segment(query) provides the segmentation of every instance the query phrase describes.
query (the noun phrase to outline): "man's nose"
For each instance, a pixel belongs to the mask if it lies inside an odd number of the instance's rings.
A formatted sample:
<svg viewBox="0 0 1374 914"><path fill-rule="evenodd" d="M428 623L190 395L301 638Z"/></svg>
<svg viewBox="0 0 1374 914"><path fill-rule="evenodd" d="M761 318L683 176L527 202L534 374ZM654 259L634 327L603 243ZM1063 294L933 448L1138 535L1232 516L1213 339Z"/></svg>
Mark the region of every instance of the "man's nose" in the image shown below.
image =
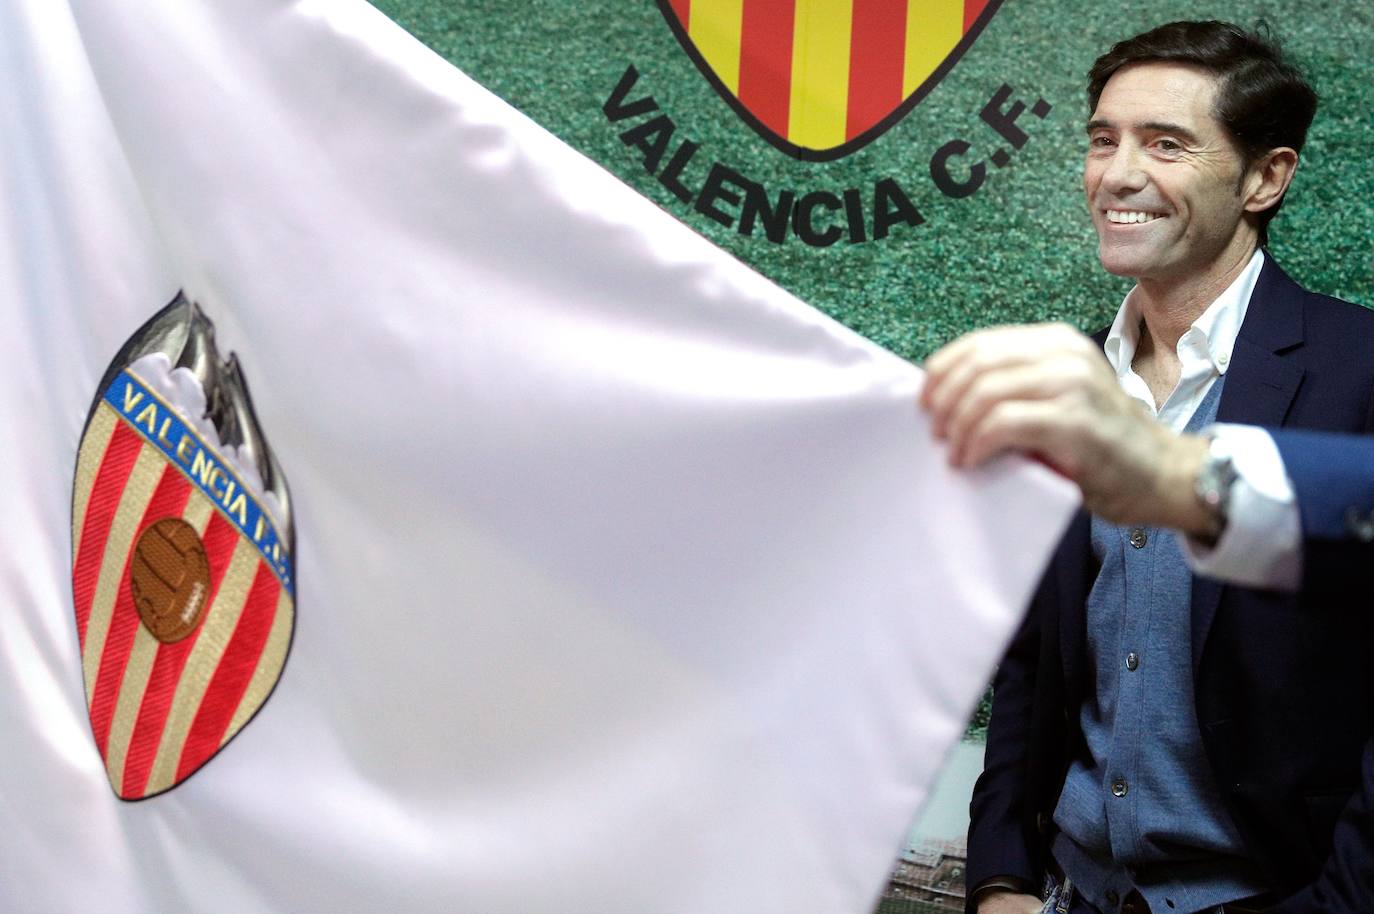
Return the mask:
<svg viewBox="0 0 1374 914"><path fill-rule="evenodd" d="M1148 175L1144 167L1144 151L1134 145L1122 144L1117 147L1107 163L1102 175L1103 189L1113 193L1133 192L1143 189L1148 182Z"/></svg>

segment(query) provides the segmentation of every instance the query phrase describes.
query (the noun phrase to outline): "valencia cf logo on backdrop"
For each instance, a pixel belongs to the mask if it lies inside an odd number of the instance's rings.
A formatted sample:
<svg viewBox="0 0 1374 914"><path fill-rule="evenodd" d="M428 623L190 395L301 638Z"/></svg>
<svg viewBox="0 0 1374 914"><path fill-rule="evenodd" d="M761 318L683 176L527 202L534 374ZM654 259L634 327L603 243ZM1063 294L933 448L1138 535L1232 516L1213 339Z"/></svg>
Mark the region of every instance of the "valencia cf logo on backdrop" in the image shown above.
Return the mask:
<svg viewBox="0 0 1374 914"><path fill-rule="evenodd" d="M126 342L99 385L79 448L73 494L73 594L90 724L114 791L124 799L140 799L171 789L200 768L243 728L267 700L284 667L294 625L293 527L286 482L259 425L236 357L220 358L212 325L199 308L180 295Z"/></svg>
<svg viewBox="0 0 1374 914"><path fill-rule="evenodd" d="M825 161L843 157L877 138L921 101L958 60L995 13L999 0L661 0L658 4L680 42L702 72L740 116L772 144L798 159Z"/></svg>

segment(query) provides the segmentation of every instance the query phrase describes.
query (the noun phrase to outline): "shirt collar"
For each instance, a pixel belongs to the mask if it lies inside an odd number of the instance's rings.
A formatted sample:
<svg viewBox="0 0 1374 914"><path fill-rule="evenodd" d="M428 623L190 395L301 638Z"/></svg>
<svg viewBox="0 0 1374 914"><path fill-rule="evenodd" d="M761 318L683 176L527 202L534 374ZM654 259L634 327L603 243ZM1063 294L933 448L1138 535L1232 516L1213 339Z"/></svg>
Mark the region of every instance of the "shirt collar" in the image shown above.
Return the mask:
<svg viewBox="0 0 1374 914"><path fill-rule="evenodd" d="M1225 374L1256 283L1264 263L1264 251L1257 249L1247 265L1233 282L1201 314L1179 340L1179 355L1184 357L1186 348L1209 360L1218 375ZM1105 353L1118 377L1124 377L1130 370L1139 339L1142 317L1134 298L1134 287L1126 296L1109 331L1104 347Z"/></svg>

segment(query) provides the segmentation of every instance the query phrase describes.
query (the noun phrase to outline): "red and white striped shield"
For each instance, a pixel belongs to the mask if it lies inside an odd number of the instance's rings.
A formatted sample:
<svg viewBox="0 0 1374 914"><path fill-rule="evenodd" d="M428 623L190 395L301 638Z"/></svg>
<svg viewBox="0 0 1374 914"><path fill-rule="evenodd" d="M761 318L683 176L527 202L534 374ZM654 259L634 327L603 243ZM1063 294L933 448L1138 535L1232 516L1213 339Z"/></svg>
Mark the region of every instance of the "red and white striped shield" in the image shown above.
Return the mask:
<svg viewBox="0 0 1374 914"><path fill-rule="evenodd" d="M236 359L221 360L214 346L212 326L196 306L180 296L130 339L101 382L79 448L73 494L73 592L86 695L93 734L117 796L138 800L173 788L213 757L261 709L281 674L290 645L294 619L293 539L286 484L258 426Z"/></svg>
<svg viewBox="0 0 1374 914"><path fill-rule="evenodd" d="M849 154L881 135L916 105L954 65L991 18L1002 0L658 0L667 22L699 69L739 115L766 139L795 158L829 161Z"/></svg>

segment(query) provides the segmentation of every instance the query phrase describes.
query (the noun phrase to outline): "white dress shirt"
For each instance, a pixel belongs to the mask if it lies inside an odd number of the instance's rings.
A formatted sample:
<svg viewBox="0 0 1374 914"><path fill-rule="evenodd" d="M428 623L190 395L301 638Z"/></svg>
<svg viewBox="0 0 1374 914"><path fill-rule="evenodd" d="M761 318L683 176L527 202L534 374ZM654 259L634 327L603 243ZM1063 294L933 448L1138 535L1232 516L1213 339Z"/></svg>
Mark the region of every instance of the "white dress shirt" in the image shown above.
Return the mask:
<svg viewBox="0 0 1374 914"><path fill-rule="evenodd" d="M1227 527L1212 547L1186 538L1180 540L1186 560L1195 573L1243 585L1291 590L1296 589L1301 579L1301 527L1293 491L1272 438L1260 428L1217 423L1209 430L1230 453L1237 477L1230 494ZM1142 317L1133 291L1125 297L1103 347L1124 391L1174 431L1181 431L1216 380L1227 372L1237 337L1264 262L1264 254L1257 250L1241 274L1193 323L1176 344L1181 370L1177 385L1158 409L1151 391L1132 366L1142 327Z"/></svg>

